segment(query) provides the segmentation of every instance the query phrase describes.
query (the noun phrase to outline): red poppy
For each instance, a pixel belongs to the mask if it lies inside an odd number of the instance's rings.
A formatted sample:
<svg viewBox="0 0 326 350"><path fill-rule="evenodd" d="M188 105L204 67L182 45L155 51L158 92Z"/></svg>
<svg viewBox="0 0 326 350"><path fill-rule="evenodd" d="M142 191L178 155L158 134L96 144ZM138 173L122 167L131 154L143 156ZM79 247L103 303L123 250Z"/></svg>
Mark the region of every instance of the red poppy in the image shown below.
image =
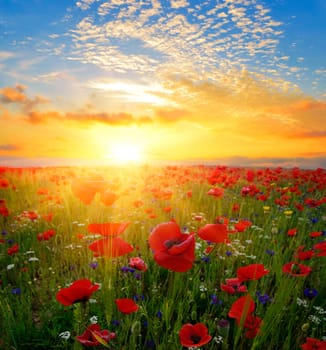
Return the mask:
<svg viewBox="0 0 326 350"><path fill-rule="evenodd" d="M80 178L76 179L72 182L71 187L73 194L85 204L88 205L92 202L97 192L101 193L105 190L108 185L109 184L100 177L94 176L96 177L90 178Z"/></svg>
<svg viewBox="0 0 326 350"><path fill-rule="evenodd" d="M250 265L238 268L237 272L237 276L241 282L242 281L253 280L257 280L269 273L269 270L265 269L264 265L262 264L250 264Z"/></svg>
<svg viewBox="0 0 326 350"><path fill-rule="evenodd" d="M55 230L51 229L46 231L45 231L42 233L38 233L37 236L37 240L40 241L48 241L51 237L55 235Z"/></svg>
<svg viewBox="0 0 326 350"><path fill-rule="evenodd" d="M106 206L110 206L111 205L119 198L117 194L109 190L107 190L101 193L101 199L102 203L106 205Z"/></svg>
<svg viewBox="0 0 326 350"><path fill-rule="evenodd" d="M309 236L312 238L314 238L322 236L322 231L315 231L310 233L309 232Z"/></svg>
<svg viewBox="0 0 326 350"><path fill-rule="evenodd" d="M313 246L313 249L319 251L316 255L318 257L326 256L326 241L318 243Z"/></svg>
<svg viewBox="0 0 326 350"><path fill-rule="evenodd" d="M298 264L294 262L290 262L284 265L283 264L282 270L283 272L292 276L300 277L309 275L312 271L312 268L308 266L302 264Z"/></svg>
<svg viewBox="0 0 326 350"><path fill-rule="evenodd" d="M97 255L106 257L110 257L110 258L122 256L129 253L133 251L133 246L128 243L119 237L112 237L114 238L109 237L109 238L100 239L95 241L88 246L88 248L97 254Z"/></svg>
<svg viewBox="0 0 326 350"><path fill-rule="evenodd" d="M101 344L106 346L108 342L116 337L116 334L107 330L101 330L101 327L97 324L90 324L82 335L76 336L76 338L82 345L87 346L96 346Z"/></svg>
<svg viewBox="0 0 326 350"><path fill-rule="evenodd" d="M195 250L195 240L193 234L182 234L179 227L175 222L171 221L172 222L162 223L156 226L150 234L149 241L150 248L154 251L154 259L158 265L176 272L185 272L192 268L195 257L194 248Z"/></svg>
<svg viewBox="0 0 326 350"><path fill-rule="evenodd" d="M207 193L208 195L213 196L216 198L220 198L223 197L224 193L224 189L222 188L214 187L216 188L211 188Z"/></svg>
<svg viewBox="0 0 326 350"><path fill-rule="evenodd" d="M314 338L306 338L306 342L305 343L301 345L301 349L304 350L326 350L326 342L325 340L321 340Z"/></svg>
<svg viewBox="0 0 326 350"><path fill-rule="evenodd" d="M188 348L194 348L199 347L208 343L213 338L209 335L207 327L202 323L198 323L193 325L189 323L187 323L182 326L179 332L179 337L181 345Z"/></svg>
<svg viewBox="0 0 326 350"><path fill-rule="evenodd" d="M201 239L215 243L225 243L229 242L228 238L227 227L225 224L208 224L198 230L198 235Z"/></svg>
<svg viewBox="0 0 326 350"><path fill-rule="evenodd" d="M255 315L249 314L246 319L244 324L244 328L246 329L245 337L250 339L256 337L257 334L259 333L262 322L262 319L259 317Z"/></svg>
<svg viewBox="0 0 326 350"><path fill-rule="evenodd" d="M68 288L63 288L57 292L56 297L57 301L66 306L71 305L75 303L88 301L91 296L95 291L99 289L99 285L95 284L93 285L91 281L87 279L82 279L74 281Z"/></svg>
<svg viewBox="0 0 326 350"><path fill-rule="evenodd" d="M234 225L235 230L238 232L244 232L245 230L251 226L252 226L252 222L247 220L240 220L239 222Z"/></svg>
<svg viewBox="0 0 326 350"><path fill-rule="evenodd" d="M19 252L19 246L16 242L12 247L8 248L7 251L8 255L12 256L13 255Z"/></svg>
<svg viewBox="0 0 326 350"><path fill-rule="evenodd" d="M129 267L134 268L137 270L141 271L145 271L147 270L147 266L145 262L139 257L131 257L129 260Z"/></svg>
<svg viewBox="0 0 326 350"><path fill-rule="evenodd" d="M6 200L4 199L0 199L0 215L4 217L9 216L9 211L6 205Z"/></svg>
<svg viewBox="0 0 326 350"><path fill-rule="evenodd" d="M10 184L9 180L5 178L0 178L0 188L8 188Z"/></svg>
<svg viewBox="0 0 326 350"><path fill-rule="evenodd" d="M129 223L92 223L88 225L88 232L101 234L103 236L117 236L123 233L125 230L129 225Z"/></svg>
<svg viewBox="0 0 326 350"><path fill-rule="evenodd" d="M232 294L247 292L247 288L246 286L241 284L242 283L239 278L229 278L231 279L226 279L226 284L221 284L221 289L229 294L234 295Z"/></svg>
<svg viewBox="0 0 326 350"><path fill-rule="evenodd" d="M235 318L237 322L237 324L244 323L248 316L249 315L253 313L255 309L255 305L254 301L251 296L252 295L248 295L238 298L232 305L229 311L228 316L231 318Z"/></svg>
<svg viewBox="0 0 326 350"><path fill-rule="evenodd" d="M295 236L297 233L297 228L291 228L293 229L289 229L287 233L288 236Z"/></svg>
<svg viewBox="0 0 326 350"><path fill-rule="evenodd" d="M302 261L305 260L310 260L315 254L316 253L312 250L304 250L305 247L303 246L299 246L296 253L295 258L296 258Z"/></svg>
<svg viewBox="0 0 326 350"><path fill-rule="evenodd" d="M117 306L119 311L125 314L129 314L135 312L139 309L139 307L132 299L128 298L123 298L119 299L116 299L115 302Z"/></svg>

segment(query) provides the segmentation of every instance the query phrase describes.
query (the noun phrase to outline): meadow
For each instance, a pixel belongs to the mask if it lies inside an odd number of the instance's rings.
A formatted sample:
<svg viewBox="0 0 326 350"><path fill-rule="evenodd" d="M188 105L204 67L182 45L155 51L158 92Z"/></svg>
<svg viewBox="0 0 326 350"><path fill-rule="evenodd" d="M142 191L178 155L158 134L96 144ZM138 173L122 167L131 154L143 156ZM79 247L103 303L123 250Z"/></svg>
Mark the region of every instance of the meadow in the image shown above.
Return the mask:
<svg viewBox="0 0 326 350"><path fill-rule="evenodd" d="M326 172L323 168L314 170L275 168L251 169L220 166L166 166L158 167L129 165L118 167L80 168L76 167L0 169L0 349L78 349L89 348L122 350L143 349L169 350L180 349L287 350L304 349L326 349L326 209Z"/></svg>

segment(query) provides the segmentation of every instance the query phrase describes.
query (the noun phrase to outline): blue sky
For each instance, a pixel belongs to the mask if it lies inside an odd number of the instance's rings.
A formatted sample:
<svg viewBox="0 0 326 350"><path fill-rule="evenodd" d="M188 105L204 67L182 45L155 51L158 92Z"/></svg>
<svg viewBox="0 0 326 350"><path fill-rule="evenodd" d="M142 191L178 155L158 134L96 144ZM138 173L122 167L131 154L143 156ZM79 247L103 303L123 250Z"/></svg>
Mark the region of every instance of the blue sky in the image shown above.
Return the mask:
<svg viewBox="0 0 326 350"><path fill-rule="evenodd" d="M67 147L76 148L69 136L80 140L95 152L88 152L87 159L102 159L101 148L105 148L108 154L118 141L142 148L148 159L177 160L205 159L209 160L233 157L276 158L282 155L290 159L310 157L325 157L325 142L326 66L325 62L326 2L322 0L226 0L204 1L176 0L146 0L142 1L106 0L55 1L45 0L0 0L0 123L8 129L0 135L0 153L5 161L26 158L32 160L51 158L83 158L83 152L66 152ZM37 133L47 134L52 146L31 142ZM193 142L201 143L205 140L207 144L191 154L186 152ZM164 151L154 142L158 137L173 146ZM178 156L170 157L177 144L185 149ZM26 133L26 125L30 131L17 143L14 134ZM305 139L300 148L296 144L301 136ZM105 135L110 135L112 142L106 141ZM218 131L220 142L214 141ZM206 151L216 148L218 152ZM284 146L273 147L276 143Z"/></svg>

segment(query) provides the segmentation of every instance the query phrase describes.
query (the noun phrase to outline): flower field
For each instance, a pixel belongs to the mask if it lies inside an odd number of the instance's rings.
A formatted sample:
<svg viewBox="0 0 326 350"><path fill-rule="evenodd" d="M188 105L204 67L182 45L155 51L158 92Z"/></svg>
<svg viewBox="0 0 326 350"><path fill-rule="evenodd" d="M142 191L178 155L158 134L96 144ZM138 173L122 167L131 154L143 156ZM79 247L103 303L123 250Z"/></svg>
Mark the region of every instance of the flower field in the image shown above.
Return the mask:
<svg viewBox="0 0 326 350"><path fill-rule="evenodd" d="M0 349L78 349L89 348L122 350L143 349L169 350L180 349L288 350L303 349L326 349L326 172L323 168L314 170L274 168L250 169L219 166L169 166L163 167L126 166L122 167L85 168L71 167L46 168L0 169L0 307Z"/></svg>

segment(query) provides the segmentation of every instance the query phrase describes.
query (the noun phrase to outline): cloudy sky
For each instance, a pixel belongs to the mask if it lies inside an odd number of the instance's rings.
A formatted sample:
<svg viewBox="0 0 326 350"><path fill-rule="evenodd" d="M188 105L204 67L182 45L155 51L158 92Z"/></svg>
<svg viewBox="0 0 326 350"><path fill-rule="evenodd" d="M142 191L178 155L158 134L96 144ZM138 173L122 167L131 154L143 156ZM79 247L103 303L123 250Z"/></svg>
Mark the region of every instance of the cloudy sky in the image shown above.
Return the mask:
<svg viewBox="0 0 326 350"><path fill-rule="evenodd" d="M107 164L121 160L152 162L220 163L234 165L248 165L326 167L326 60L325 56L326 4L325 0L214 0L202 1L180 0L70 0L0 0L0 164L16 166L34 165Z"/></svg>

